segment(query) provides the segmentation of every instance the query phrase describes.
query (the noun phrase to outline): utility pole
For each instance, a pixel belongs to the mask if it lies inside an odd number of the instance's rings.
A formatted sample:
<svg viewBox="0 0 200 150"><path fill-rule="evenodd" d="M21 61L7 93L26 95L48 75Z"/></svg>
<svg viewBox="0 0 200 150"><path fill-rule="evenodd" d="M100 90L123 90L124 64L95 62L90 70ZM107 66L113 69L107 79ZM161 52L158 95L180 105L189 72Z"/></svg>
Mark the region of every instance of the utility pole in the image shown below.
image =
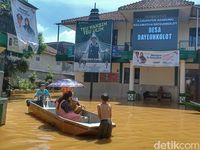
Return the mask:
<svg viewBox="0 0 200 150"><path fill-rule="evenodd" d="M92 8L89 16L89 19L87 20L94 21L100 20L99 17L99 11L96 7L96 3L95 2L94 6L93 10ZM90 101L92 101L93 93L93 89L94 75L95 75L92 71L90 74Z"/></svg>
<svg viewBox="0 0 200 150"><path fill-rule="evenodd" d="M56 49L58 53L58 49L60 34L59 36L60 32L60 25L62 25L62 23L56 23L57 27L58 25L57 34L57 47L56 45L57 48Z"/></svg>

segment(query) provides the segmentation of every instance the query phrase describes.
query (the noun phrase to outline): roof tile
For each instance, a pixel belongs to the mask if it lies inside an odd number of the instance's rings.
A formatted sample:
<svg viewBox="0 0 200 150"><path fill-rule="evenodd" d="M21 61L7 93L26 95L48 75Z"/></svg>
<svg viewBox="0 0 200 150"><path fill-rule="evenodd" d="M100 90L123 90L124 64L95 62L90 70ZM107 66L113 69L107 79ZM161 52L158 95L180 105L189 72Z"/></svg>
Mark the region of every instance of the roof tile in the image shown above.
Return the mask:
<svg viewBox="0 0 200 150"><path fill-rule="evenodd" d="M194 2L192 2L185 0L144 0L134 3L122 6L117 9L120 10L130 10L135 9L133 10L142 9L149 9L160 8L177 7L191 6L194 5Z"/></svg>
<svg viewBox="0 0 200 150"><path fill-rule="evenodd" d="M117 11L113 11L115 12L111 12L99 14L100 20L106 20L121 21L125 21L125 19L121 13ZM72 25L74 24L78 21L85 21L89 19L89 16L86 16L82 17L75 18L64 20L61 21L63 25Z"/></svg>

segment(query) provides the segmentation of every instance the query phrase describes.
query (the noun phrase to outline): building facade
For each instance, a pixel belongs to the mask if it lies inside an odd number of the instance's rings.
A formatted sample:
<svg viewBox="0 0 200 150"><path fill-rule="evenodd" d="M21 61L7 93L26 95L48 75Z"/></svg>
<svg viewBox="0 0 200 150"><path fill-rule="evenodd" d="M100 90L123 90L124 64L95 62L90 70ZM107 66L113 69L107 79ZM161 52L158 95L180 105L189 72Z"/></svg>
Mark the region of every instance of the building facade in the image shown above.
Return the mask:
<svg viewBox="0 0 200 150"><path fill-rule="evenodd" d="M35 55L27 60L29 64L29 68L28 72L21 74L19 74L20 77L25 78L29 77L34 72L36 73L38 78L41 80L45 80L46 76L47 76L48 72L52 72L54 76L53 79L55 80L67 78L74 78L73 69L73 65L66 62L62 62L56 61L56 58L57 50L49 46L47 46L47 48L44 53L39 55Z"/></svg>
<svg viewBox="0 0 200 150"><path fill-rule="evenodd" d="M199 8L198 5L193 2L182 0L145 0L123 6L118 8L118 11L105 13L99 15L101 20L112 20L114 25L112 43L112 73L96 73L94 79L94 97L98 98L101 93L105 91L109 93L113 98L120 99L127 97L127 90L136 91L142 99L144 91L157 91L160 86L164 87L164 91L171 93L173 101L178 101L179 93L183 93L190 92L194 100L198 101L200 97L199 76L200 69L199 64L199 56L200 36L198 22L198 17L197 17ZM168 43L162 45L165 45L160 49L156 49L156 51L178 50L179 54L179 65L170 67L162 66L158 67L152 66L144 67L146 66L137 66L133 64L133 54L136 50L133 41L133 37L136 31L135 27L133 24L135 15L139 12L142 13L160 11L160 12L164 11L169 12L173 10L178 10L177 36L177 40L173 41L177 44L176 49L168 49ZM86 88L82 89L78 89L78 92L81 96L88 97L90 86L90 73L77 72L74 78L85 83ZM62 20L62 24L76 31L76 22L79 21L88 20L88 16L76 18ZM66 60L73 59L73 56L66 55ZM143 49L137 49L140 50L151 51L155 49L149 47L149 50ZM155 33L159 31L151 31Z"/></svg>
<svg viewBox="0 0 200 150"><path fill-rule="evenodd" d="M2 88L4 73L4 60L6 55L7 43L8 38L7 33L9 33L15 35L16 35L13 19L13 18L10 12L10 1L8 0L4 0L0 2L0 5L3 6L1 5L5 6L3 8L2 6L0 10L0 95L1 97ZM35 8L34 6L27 2L27 0L22 0L21 2L30 7Z"/></svg>

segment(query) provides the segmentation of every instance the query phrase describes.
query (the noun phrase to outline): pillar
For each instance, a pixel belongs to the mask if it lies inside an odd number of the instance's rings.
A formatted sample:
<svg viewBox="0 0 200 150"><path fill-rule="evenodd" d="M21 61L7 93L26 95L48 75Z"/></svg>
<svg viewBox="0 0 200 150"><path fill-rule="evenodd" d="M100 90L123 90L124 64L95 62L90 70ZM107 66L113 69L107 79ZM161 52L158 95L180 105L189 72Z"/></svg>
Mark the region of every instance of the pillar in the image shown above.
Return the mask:
<svg viewBox="0 0 200 150"><path fill-rule="evenodd" d="M180 60L180 93L185 93L185 60Z"/></svg>
<svg viewBox="0 0 200 150"><path fill-rule="evenodd" d="M2 71L0 71L0 98L2 93L2 88L3 82L4 72Z"/></svg>
<svg viewBox="0 0 200 150"><path fill-rule="evenodd" d="M135 75L134 70L134 66L133 61L130 61L130 71L129 84L129 91L134 91L134 73Z"/></svg>

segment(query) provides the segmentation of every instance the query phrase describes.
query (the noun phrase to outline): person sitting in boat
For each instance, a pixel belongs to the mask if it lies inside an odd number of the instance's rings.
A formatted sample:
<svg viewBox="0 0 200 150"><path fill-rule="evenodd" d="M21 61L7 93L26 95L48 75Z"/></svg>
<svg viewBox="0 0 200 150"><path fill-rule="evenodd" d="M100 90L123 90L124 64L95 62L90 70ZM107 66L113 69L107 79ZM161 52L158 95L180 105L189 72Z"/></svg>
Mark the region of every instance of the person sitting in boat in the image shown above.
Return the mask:
<svg viewBox="0 0 200 150"><path fill-rule="evenodd" d="M65 87L64 87L61 89L63 94L64 94L70 91L73 92L73 88Z"/></svg>
<svg viewBox="0 0 200 150"><path fill-rule="evenodd" d="M45 84L41 84L40 86L40 90L39 88L35 94L34 99L37 98L37 99L36 103L42 107L43 107L43 104L46 103L46 98L48 97L51 101L51 97L48 90L46 89L44 88L46 88Z"/></svg>
<svg viewBox="0 0 200 150"><path fill-rule="evenodd" d="M57 114L63 117L64 118L69 119L75 121L79 121L79 122L81 121L81 117L80 114L76 114L73 110L71 106L72 97L72 93L73 92L69 91L65 93L64 93L62 97L61 97L57 100L56 101L56 114Z"/></svg>
<svg viewBox="0 0 200 150"><path fill-rule="evenodd" d="M107 93L105 93L101 95L101 102L102 100L101 104L98 104L97 106L98 116L100 120L99 133L99 137L100 139L105 138L109 138L111 137L112 129L112 124L111 117L112 113L111 109L111 105L108 103L109 97Z"/></svg>
<svg viewBox="0 0 200 150"><path fill-rule="evenodd" d="M85 111L85 106L80 104L78 98L77 97L73 97L71 102L73 111L78 114L81 114L84 109Z"/></svg>
<svg viewBox="0 0 200 150"><path fill-rule="evenodd" d="M86 109L85 108L85 106L81 105L79 102L78 98L73 96L71 103L72 108L75 113L80 114L81 114L82 110ZM73 94L73 88L65 87L61 89L63 90L62 91L63 95L68 92L71 91Z"/></svg>

